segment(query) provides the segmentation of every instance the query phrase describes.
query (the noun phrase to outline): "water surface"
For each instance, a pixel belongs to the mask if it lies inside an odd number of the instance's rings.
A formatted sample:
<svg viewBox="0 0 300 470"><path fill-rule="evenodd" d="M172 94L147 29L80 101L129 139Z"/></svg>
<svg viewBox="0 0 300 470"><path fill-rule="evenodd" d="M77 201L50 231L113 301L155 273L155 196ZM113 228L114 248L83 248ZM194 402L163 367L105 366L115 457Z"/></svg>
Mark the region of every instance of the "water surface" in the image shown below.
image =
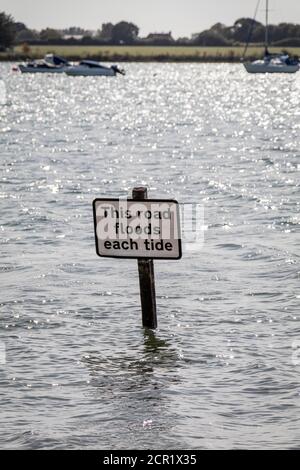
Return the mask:
<svg viewBox="0 0 300 470"><path fill-rule="evenodd" d="M126 64L127 77L108 78L25 75L11 72L11 64L0 64L0 76L8 91L0 107L1 186L0 191L1 271L0 327L6 351L6 364L0 364L1 448L32 449L153 449L300 448L299 408L300 368L296 346L300 347L299 262L300 75L249 76L240 65L190 64ZM155 333L142 330L136 261L100 259L95 253L91 204L94 198L126 196L136 184L147 184L151 197L175 198L182 203L195 202L205 206L205 242L201 251L185 251L181 261L155 261L159 328Z"/></svg>

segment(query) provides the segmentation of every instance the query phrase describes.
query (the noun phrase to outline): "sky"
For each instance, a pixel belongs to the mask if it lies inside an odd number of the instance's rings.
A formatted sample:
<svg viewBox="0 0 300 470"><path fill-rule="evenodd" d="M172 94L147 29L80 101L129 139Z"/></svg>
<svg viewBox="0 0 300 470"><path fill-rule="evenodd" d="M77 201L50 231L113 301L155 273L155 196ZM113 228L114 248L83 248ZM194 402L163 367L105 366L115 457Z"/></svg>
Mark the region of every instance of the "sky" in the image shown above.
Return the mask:
<svg viewBox="0 0 300 470"><path fill-rule="evenodd" d="M39 30L46 27L63 28L71 26L80 26L86 29L96 30L100 28L102 23L107 22L115 23L122 20L134 22L140 29L140 36L144 36L151 32L172 32L175 38L185 36L190 37L192 33L199 32L210 27L217 22L221 22L227 25L232 25L237 18L244 17L253 17L257 0L0 0L0 10L12 15L16 21L21 21L31 28ZM300 23L300 0L269 0L270 6L270 23L289 22ZM261 4L257 20L264 22L264 15L265 1L261 0Z"/></svg>

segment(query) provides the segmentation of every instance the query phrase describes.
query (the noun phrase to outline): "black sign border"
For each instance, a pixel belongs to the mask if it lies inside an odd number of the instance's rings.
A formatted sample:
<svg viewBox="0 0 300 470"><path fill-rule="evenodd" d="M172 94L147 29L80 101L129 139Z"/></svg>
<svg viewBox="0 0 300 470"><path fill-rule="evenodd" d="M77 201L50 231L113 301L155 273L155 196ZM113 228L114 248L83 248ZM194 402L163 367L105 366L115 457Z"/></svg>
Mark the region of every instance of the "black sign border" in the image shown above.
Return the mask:
<svg viewBox="0 0 300 470"><path fill-rule="evenodd" d="M178 260L182 258L182 240L180 237L178 240L178 244L179 254L177 258L161 257L158 258L149 256L132 256L104 255L99 253L98 246L97 230L96 207L96 202L113 201L125 201L138 203L139 202L158 202L162 203L165 202L169 203L173 203L179 206L178 201L171 199L155 199L149 198L142 200L138 200L130 198L121 198L97 198L93 200L93 209L94 227L94 231L96 250L97 255L102 258L128 259L142 259L165 260L174 261ZM180 220L179 207L177 209L179 233L181 238L181 227Z"/></svg>

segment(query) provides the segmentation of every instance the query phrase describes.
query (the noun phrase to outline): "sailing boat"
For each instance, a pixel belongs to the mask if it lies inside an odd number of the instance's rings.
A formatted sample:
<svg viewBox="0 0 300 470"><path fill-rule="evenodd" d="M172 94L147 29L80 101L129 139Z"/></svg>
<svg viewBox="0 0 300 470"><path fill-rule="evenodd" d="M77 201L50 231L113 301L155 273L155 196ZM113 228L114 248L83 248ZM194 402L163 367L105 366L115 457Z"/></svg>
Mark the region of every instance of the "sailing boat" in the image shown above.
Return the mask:
<svg viewBox="0 0 300 470"><path fill-rule="evenodd" d="M265 49L264 58L250 63L244 63L245 70L250 73L294 73L298 71L300 67L298 60L294 60L287 54L271 54L268 49L269 43L269 4L269 0L266 0L266 16L265 39Z"/></svg>

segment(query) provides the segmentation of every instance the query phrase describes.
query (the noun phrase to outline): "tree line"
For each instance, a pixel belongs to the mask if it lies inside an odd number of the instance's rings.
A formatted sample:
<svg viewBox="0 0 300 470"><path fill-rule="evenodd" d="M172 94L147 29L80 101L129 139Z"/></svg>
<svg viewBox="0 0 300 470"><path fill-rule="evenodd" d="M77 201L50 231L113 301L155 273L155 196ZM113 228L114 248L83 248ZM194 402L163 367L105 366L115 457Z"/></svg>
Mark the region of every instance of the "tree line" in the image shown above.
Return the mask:
<svg viewBox="0 0 300 470"><path fill-rule="evenodd" d="M113 45L174 45L219 46L238 46L248 42L255 45L264 43L265 31L265 26L261 23L250 18L240 18L231 26L227 26L221 23L217 23L207 30L194 34L190 38L184 37L175 40L170 33L152 33L143 38L139 36L139 27L132 22L122 21L115 24L105 22L98 31L94 32L78 27L72 27L60 30L52 28L48 28L38 31L28 28L24 23L18 22L4 12L0 12L0 50L4 50L18 44L58 44ZM300 25L291 23L281 23L277 25L269 25L269 36L271 44L275 46L300 46Z"/></svg>

